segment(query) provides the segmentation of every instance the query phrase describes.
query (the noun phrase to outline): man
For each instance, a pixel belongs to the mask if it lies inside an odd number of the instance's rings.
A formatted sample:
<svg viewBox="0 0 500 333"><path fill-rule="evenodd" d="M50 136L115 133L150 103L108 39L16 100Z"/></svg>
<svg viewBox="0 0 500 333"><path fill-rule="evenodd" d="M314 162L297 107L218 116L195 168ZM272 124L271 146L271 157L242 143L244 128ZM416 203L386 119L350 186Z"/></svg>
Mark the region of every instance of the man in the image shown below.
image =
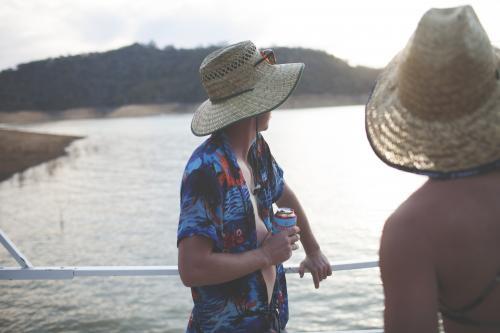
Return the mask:
<svg viewBox="0 0 500 333"><path fill-rule="evenodd" d="M181 192L181 211L178 231L179 271L184 284L192 288L194 306L186 332L284 332L288 318L288 308L286 282L282 263L289 258L299 238L307 255L300 268L302 276L306 269L311 271L316 286L331 273L330 264L323 254L311 231L306 215L290 187L283 181L283 172L274 159L267 144L258 132L267 129L271 111L283 103L295 88L303 69L303 64L274 64L274 54L268 51L261 54L251 42L246 41L217 50L205 58L200 68L202 83L210 98L197 109L192 121L192 132L199 136L212 134L191 156L184 173ZM273 203L293 208L297 214L297 226L273 236L270 231L273 213Z"/></svg>

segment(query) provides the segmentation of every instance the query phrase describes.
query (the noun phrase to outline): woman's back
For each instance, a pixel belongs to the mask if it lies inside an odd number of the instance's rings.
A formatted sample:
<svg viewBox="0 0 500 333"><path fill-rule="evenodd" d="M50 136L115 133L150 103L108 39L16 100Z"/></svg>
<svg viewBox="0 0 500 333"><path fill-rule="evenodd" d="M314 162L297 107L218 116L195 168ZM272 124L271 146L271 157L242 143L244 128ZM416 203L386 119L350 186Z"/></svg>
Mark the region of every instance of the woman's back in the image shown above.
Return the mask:
<svg viewBox="0 0 500 333"><path fill-rule="evenodd" d="M496 277L500 272L500 173L496 172L481 176L445 182L441 181L429 182L429 191L431 196L434 191L441 197L440 204L437 208L435 226L427 225L428 231L435 231L433 242L437 275L439 286L439 294L441 301L441 308L458 309L474 301L485 291L483 300L459 317L477 320L483 323L496 321L499 325L489 331L496 332L500 331L500 286L496 287ZM456 323L457 320L448 320L445 316L444 323L448 332L479 332L479 326L468 326ZM496 288L486 290L489 285Z"/></svg>
<svg viewBox="0 0 500 333"><path fill-rule="evenodd" d="M436 302L431 305L448 314L443 319L446 332L500 332L500 285L496 286L495 278L500 271L500 171L483 175L447 181L429 180L404 203L397 210L389 219L384 232L381 248L381 263L383 279L392 279L386 274L393 274L392 265L387 263L395 253L389 254L384 249L384 243L391 243L394 238L405 240L400 246L401 253L411 253L414 257L406 258L418 264L422 260L432 265L428 270L434 270L435 284L430 283L436 294ZM483 323L498 322L499 326L487 328L474 325L474 320ZM466 312L454 311L475 301L477 303ZM384 266L389 268L384 273ZM448 318L455 315L454 320Z"/></svg>

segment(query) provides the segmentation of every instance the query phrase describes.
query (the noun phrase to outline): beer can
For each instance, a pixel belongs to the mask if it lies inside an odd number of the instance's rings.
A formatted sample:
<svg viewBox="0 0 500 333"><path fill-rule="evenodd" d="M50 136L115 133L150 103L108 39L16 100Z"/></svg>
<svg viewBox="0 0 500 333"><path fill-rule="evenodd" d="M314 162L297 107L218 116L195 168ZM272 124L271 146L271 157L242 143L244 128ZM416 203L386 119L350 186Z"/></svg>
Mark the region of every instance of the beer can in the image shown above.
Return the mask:
<svg viewBox="0 0 500 333"><path fill-rule="evenodd" d="M292 208L287 208L283 207L278 209L274 215L272 223L272 230L273 234L286 230L296 225L297 219L295 212Z"/></svg>

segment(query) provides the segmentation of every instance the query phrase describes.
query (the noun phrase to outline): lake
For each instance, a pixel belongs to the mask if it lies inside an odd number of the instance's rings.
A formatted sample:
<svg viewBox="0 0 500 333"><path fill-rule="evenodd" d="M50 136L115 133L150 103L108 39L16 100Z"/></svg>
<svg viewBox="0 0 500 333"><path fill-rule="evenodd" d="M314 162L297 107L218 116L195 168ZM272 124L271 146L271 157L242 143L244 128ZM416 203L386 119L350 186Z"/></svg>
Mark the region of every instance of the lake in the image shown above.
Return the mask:
<svg viewBox="0 0 500 333"><path fill-rule="evenodd" d="M182 172L191 153L204 139L190 134L190 114L173 114L155 117L63 121L24 126L29 129L44 132L87 136L69 146L67 156L33 168L0 184L0 226L35 266L146 265L177 265L176 235L179 211L179 191ZM365 136L363 106L342 107L273 111L269 130L263 133L277 161L285 171L285 178L302 202L323 252L334 262L376 259L380 236L385 219L414 190L427 178L391 169L381 162L372 151ZM65 281L0 281L0 332L184 332L192 305L190 290L182 285L179 277L107 277L103 278L82 278ZM378 269L339 272L315 289L310 276L287 275L290 307L289 332L313 332L382 327L383 295ZM4 249L0 247L0 266L17 266ZM305 254L298 249L287 264L298 264Z"/></svg>

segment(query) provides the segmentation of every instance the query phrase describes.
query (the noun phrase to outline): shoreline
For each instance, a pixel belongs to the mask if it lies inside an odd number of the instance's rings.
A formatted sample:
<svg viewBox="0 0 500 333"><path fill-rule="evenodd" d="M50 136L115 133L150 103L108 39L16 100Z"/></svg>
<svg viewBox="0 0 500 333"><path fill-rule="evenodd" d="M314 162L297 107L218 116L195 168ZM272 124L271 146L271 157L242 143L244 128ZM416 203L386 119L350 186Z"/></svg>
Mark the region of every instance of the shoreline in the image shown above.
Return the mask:
<svg viewBox="0 0 500 333"><path fill-rule="evenodd" d="M0 182L7 180L17 173L21 173L32 167L49 161L67 154L66 149L72 142L84 138L80 136L59 135L22 131L10 129L0 129Z"/></svg>
<svg viewBox="0 0 500 333"><path fill-rule="evenodd" d="M129 117L140 117L165 114L186 113L195 109L198 105L170 103L171 104L156 104L134 105L127 105L116 108L95 108L91 107L85 108L77 108L58 111L50 111L28 110L14 111L10 112L0 111L0 125L22 125L67 120L92 119L107 119Z"/></svg>
<svg viewBox="0 0 500 333"><path fill-rule="evenodd" d="M84 138L79 136L47 134L13 129L6 126L6 128L0 127L0 182L4 181L32 167L49 161L67 154L66 149L72 142ZM138 117L182 113L191 113L197 108L198 104L167 103L169 104L127 105L112 109L84 108L78 108L55 112L32 111L0 112L0 124L11 125L33 124L53 121L87 119L107 119L127 117ZM297 97L292 96L280 107L284 109L292 109L341 106L361 104L366 101L367 96L302 95Z"/></svg>
<svg viewBox="0 0 500 333"><path fill-rule="evenodd" d="M104 108L86 107L76 108L59 111L48 111L30 110L12 111L10 112L0 111L0 124L14 125L31 124L54 121L86 119L108 119L128 117L138 117L173 114L184 113L193 113L200 104L176 103L167 103L163 104L148 104L138 105L136 104L126 105L114 108ZM284 102L279 109L294 109L343 106L365 104L369 95L335 95L323 94L321 95L308 95L292 96Z"/></svg>

